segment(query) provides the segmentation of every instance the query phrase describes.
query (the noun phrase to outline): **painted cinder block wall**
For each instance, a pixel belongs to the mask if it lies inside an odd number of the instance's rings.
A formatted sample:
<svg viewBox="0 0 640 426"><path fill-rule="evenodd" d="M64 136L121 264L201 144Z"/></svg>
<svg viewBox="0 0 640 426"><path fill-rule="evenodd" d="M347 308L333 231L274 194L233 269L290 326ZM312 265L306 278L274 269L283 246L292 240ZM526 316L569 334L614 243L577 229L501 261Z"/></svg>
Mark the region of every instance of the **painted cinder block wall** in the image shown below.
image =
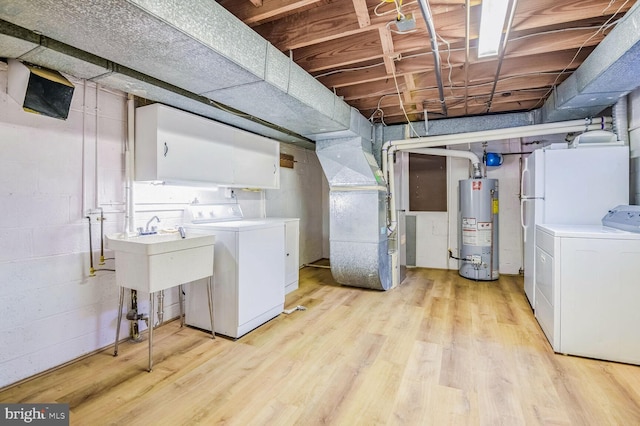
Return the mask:
<svg viewBox="0 0 640 426"><path fill-rule="evenodd" d="M122 143L124 132L124 95L97 89L95 85L77 81L69 118L63 121L24 112L14 100L7 96L7 72L0 71L0 386L4 386L70 360L113 342L116 316L117 292L112 273L100 273L95 277L89 278L88 229L85 210L94 207L96 197L111 210L122 209ZM104 232L114 232L118 226L117 215L108 213ZM96 133L100 142L97 147L98 168L95 167ZM94 226L93 241L98 242L98 226ZM96 178L104 183L96 192Z"/></svg>
<svg viewBox="0 0 640 426"><path fill-rule="evenodd" d="M104 208L104 234L120 232L124 229L124 142L126 135L126 95L84 81L71 79L76 87L68 120L58 120L25 112L7 93L7 71L0 69L0 388L114 343L118 292L113 271L98 271L95 277L89 277L89 233L86 214ZM314 152L283 144L281 150L296 156L296 168L281 170L281 189L262 192L234 191L247 217L272 216L300 217L300 263L309 263L322 257L322 187L324 177ZM224 190L149 185L135 183L136 226L143 226L152 215L159 215L162 227L171 227L181 222L184 206L197 198L200 203L237 201L224 198ZM166 292L164 319L178 316L176 289ZM99 258L99 215L90 213L95 261ZM148 295L140 294L140 310L148 313ZM96 268L113 268L114 260L107 260L104 266L95 264ZM124 323L123 333L127 334L128 325Z"/></svg>

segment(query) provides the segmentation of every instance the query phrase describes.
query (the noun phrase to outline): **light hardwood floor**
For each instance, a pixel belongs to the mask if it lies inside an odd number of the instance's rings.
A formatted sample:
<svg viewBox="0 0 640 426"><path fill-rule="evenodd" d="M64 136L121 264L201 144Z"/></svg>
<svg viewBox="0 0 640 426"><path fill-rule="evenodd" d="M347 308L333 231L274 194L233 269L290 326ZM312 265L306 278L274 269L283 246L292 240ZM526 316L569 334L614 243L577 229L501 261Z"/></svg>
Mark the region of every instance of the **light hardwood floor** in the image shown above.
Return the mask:
<svg viewBox="0 0 640 426"><path fill-rule="evenodd" d="M385 293L335 285L328 269L304 268L301 272L300 289L287 296L286 307L305 306L307 310L284 314L235 342L223 338L211 339L203 331L179 327L177 320L159 328L155 336L155 364L153 373L147 373L147 344L124 343L115 359L110 349L1 392L0 402L67 402L71 407L71 425L191 425L195 424L264 425L316 424L493 425L640 425L640 367L553 354L533 316L522 290L522 278L505 276L494 282L474 282L459 277L455 271L412 269L401 286Z"/></svg>

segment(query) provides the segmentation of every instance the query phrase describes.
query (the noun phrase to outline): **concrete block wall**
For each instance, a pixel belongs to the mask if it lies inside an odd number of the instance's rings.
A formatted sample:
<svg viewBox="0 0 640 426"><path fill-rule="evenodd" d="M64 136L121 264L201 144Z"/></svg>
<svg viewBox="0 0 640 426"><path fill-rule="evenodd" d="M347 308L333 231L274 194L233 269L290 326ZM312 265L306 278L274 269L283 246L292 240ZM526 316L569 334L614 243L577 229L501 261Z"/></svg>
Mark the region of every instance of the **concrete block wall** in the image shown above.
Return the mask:
<svg viewBox="0 0 640 426"><path fill-rule="evenodd" d="M95 268L113 268L114 260L107 260L104 266L98 265L100 233L97 208L104 208L104 234L124 231L124 143L126 136L126 94L107 90L92 83L70 78L76 87L68 120L62 121L25 112L7 93L7 71L0 68L0 307L0 388L113 344L117 317L118 289L113 271L97 271L95 277L89 277L89 231L86 216L90 212ZM196 199L200 202L239 202L248 218L265 215L301 217L301 263L311 262L322 256L322 183L324 178L314 152L283 144L282 152L291 151L298 161L295 171L283 170L281 174L281 189L266 193L236 190L234 199L224 198L224 188L214 189L135 184L135 226L144 226L150 217L157 214L161 219L160 227L173 227L181 222L184 207ZM178 316L177 290L166 291L164 319ZM139 294L140 312L148 312L148 294ZM124 321L121 335L128 335L128 323ZM106 257L114 256L107 250Z"/></svg>
<svg viewBox="0 0 640 426"><path fill-rule="evenodd" d="M520 185L520 155L505 155L502 166L490 168L487 173L487 178L494 178L499 180L499 255L500 273L507 274L518 274L523 267L523 246L522 229L520 221L520 201L519 197ZM498 152L518 152L520 142L513 140L503 141L505 147ZM507 149L509 145L514 149Z"/></svg>
<svg viewBox="0 0 640 426"><path fill-rule="evenodd" d="M318 159L315 152L288 144L281 144L280 149L281 153L292 155L295 161L293 169L285 168L280 168L280 189L274 190L265 190L266 206L266 217L300 217L300 264L310 263L323 258L323 244L317 244L323 241L323 184L326 180Z"/></svg>
<svg viewBox="0 0 640 426"><path fill-rule="evenodd" d="M115 336L117 292L113 273L99 272L96 277L89 277L88 226L85 212L94 206L97 198L104 203L105 210L118 211L122 200L121 155L124 130L124 95L96 89L95 85L77 81L69 118L63 121L25 112L7 93L7 72L0 70L0 307L0 387L53 367L112 343ZM108 212L105 231L114 231L118 221L116 213ZM92 216L94 248L99 247L99 223ZM107 184L97 187L96 177Z"/></svg>

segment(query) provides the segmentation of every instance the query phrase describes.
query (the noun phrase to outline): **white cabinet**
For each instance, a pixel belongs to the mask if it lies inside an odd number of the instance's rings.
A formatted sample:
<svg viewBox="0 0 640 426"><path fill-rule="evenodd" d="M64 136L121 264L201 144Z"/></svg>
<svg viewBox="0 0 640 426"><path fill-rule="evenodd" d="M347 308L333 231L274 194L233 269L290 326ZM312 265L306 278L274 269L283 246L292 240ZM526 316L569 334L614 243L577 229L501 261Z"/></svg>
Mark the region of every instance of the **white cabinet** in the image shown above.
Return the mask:
<svg viewBox="0 0 640 426"><path fill-rule="evenodd" d="M233 157L234 179L234 186L276 189L279 188L279 144L257 135L245 132L237 132L234 136L234 153Z"/></svg>
<svg viewBox="0 0 640 426"><path fill-rule="evenodd" d="M299 219L285 219L285 295L299 288Z"/></svg>
<svg viewBox="0 0 640 426"><path fill-rule="evenodd" d="M228 126L211 120L159 104L153 104L136 109L135 179L141 181L162 181L173 183L195 185L216 185L232 187L279 188L279 142Z"/></svg>

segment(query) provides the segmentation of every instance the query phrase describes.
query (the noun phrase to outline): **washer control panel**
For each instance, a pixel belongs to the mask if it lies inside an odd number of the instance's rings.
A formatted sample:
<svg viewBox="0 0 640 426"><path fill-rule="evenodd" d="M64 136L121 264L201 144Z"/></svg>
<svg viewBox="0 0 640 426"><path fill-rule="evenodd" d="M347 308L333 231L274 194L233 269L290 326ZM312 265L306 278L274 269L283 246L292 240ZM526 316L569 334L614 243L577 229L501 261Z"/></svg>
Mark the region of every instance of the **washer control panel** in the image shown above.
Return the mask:
<svg viewBox="0 0 640 426"><path fill-rule="evenodd" d="M243 214L239 204L193 204L185 207L183 223L204 223L224 221L239 220L243 219Z"/></svg>
<svg viewBox="0 0 640 426"><path fill-rule="evenodd" d="M608 211L608 212L602 219L602 225L605 226L631 232L640 233L640 206L632 205L620 205Z"/></svg>

